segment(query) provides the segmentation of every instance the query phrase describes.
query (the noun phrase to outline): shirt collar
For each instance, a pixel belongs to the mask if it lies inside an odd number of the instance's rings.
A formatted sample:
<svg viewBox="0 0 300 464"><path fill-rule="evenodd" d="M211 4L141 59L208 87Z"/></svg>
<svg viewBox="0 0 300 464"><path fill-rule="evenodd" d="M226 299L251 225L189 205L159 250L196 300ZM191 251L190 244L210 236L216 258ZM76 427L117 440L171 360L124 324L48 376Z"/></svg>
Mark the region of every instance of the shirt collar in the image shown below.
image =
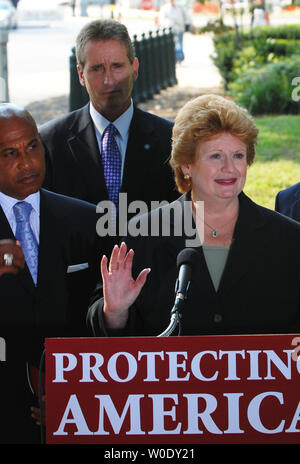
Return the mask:
<svg viewBox="0 0 300 464"><path fill-rule="evenodd" d="M18 202L21 200L16 199L7 195L2 192L0 192L0 204L2 208L5 213L10 214L12 211L13 206ZM25 201L31 204L34 210L37 214L39 217L40 211L40 193L39 191L35 193L30 195L23 200L21 201Z"/></svg>
<svg viewBox="0 0 300 464"><path fill-rule="evenodd" d="M122 139L124 139L127 137L129 129L133 114L133 102L131 99L131 103L128 109L118 118L112 122L117 129ZM90 101L90 114L96 128L99 132L101 136L106 128L111 122L102 116L95 108Z"/></svg>

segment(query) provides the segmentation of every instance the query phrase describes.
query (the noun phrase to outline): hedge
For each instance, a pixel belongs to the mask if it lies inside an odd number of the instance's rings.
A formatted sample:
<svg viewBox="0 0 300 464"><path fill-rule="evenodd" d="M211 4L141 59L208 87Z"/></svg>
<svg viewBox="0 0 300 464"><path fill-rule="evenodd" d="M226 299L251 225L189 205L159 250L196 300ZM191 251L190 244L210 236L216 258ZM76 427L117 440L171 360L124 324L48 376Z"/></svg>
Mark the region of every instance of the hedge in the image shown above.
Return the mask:
<svg viewBox="0 0 300 464"><path fill-rule="evenodd" d="M254 46L259 56L266 56L270 53L274 53L277 56L286 56L298 53L300 49L300 25L289 25L285 26L269 26L254 28L249 32L239 31L238 36L233 32L226 32L222 34L216 34L213 39L215 52L213 60L224 80L225 89L234 77L233 70L234 62L239 55L242 49L251 45Z"/></svg>
<svg viewBox="0 0 300 464"><path fill-rule="evenodd" d="M230 93L234 100L254 115L269 114L300 114L300 102L293 100L292 95L295 88L292 83L295 76L300 76L300 57L296 56L292 56L284 60L268 64L260 68L253 68L244 73L229 85Z"/></svg>
<svg viewBox="0 0 300 464"><path fill-rule="evenodd" d="M257 28L247 32L241 32L237 35L233 32L227 32L214 36L215 53L213 57L214 62L224 80L225 89L229 91L236 101L256 115L270 113L282 114L287 113L300 114L300 103L293 100L292 95L294 89L292 82L294 78L300 76L300 25L289 25L287 26L269 26Z"/></svg>

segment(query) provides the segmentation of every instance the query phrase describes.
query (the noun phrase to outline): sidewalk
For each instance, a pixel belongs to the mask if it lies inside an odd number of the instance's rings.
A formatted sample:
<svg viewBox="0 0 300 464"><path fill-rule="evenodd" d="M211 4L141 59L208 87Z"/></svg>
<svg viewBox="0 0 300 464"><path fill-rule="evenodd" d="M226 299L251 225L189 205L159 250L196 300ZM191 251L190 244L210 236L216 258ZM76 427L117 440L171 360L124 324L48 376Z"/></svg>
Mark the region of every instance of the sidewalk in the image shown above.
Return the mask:
<svg viewBox="0 0 300 464"><path fill-rule="evenodd" d="M184 34L184 47L185 59L182 65L178 65L176 68L176 73L179 87L208 88L221 86L222 82L220 75L212 60L211 55L213 54L214 50L211 34L205 34L197 35L189 33Z"/></svg>

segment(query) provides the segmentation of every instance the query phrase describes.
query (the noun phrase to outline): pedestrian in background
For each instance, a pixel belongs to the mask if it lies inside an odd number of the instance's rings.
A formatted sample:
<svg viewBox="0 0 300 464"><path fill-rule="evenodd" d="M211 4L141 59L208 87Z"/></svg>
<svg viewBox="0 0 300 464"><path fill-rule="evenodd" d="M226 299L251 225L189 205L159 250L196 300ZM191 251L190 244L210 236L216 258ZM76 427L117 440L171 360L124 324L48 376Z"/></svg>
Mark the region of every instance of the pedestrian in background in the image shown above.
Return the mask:
<svg viewBox="0 0 300 464"><path fill-rule="evenodd" d="M176 63L184 62L183 41L183 37L186 27L189 23L189 19L185 10L182 6L175 3L175 0L167 0L165 4L161 8L159 14L159 23L160 27L165 28L171 28L174 36L175 54Z"/></svg>
<svg viewBox="0 0 300 464"><path fill-rule="evenodd" d="M72 11L72 15L75 16L75 10L76 4L76 0L71 0L70 6L71 6Z"/></svg>

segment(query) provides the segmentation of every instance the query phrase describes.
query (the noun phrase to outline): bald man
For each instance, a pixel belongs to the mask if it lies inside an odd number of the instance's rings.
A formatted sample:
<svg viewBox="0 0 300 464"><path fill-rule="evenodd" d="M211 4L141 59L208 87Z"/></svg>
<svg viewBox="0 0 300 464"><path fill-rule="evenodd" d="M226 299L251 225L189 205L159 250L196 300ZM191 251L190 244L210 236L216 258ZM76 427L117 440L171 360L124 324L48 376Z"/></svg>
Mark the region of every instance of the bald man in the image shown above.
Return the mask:
<svg viewBox="0 0 300 464"><path fill-rule="evenodd" d="M41 356L45 337L86 336L85 317L90 294L98 278L97 266L100 251L96 236L96 210L94 205L47 191L41 188L45 174L44 151L36 124L30 114L23 109L11 104L0 104L0 337L6 341L6 361L0 363L0 414L1 420L0 443L35 443L40 441L39 430L30 417L30 407L33 403L33 396L25 379L29 365L37 365Z"/></svg>

